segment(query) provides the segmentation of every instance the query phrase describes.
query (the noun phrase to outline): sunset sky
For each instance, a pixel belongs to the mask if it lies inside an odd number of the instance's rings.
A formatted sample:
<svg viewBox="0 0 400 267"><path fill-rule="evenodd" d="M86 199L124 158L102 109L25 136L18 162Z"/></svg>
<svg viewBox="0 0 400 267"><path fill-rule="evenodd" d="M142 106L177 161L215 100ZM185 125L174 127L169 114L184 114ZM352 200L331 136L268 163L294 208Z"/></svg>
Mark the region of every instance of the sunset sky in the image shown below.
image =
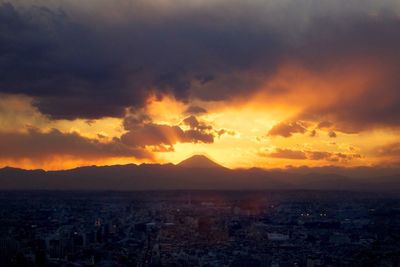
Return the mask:
<svg viewBox="0 0 400 267"><path fill-rule="evenodd" d="M177 163L193 154L204 154L222 165L233 168L284 168L288 166L400 166L400 1L396 0L251 0L52 0L38 1L20 0L0 1L0 167L42 168L48 170L73 168L78 166L138 163Z"/></svg>

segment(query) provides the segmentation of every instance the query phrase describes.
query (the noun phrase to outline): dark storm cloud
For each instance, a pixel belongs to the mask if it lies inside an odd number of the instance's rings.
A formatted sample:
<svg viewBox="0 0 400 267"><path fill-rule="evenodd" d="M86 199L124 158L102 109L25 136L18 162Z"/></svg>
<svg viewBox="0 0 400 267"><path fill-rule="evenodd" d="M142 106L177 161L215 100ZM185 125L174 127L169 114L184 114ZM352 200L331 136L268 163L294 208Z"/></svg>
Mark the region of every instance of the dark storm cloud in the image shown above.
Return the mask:
<svg viewBox="0 0 400 267"><path fill-rule="evenodd" d="M182 100L187 99L192 82L204 86L213 79L208 72L223 73L231 73L241 69L256 68L270 69L277 60L278 43L267 30L260 33L251 30L247 24L239 27L216 25L204 19L203 14L179 14L175 17L156 20L150 14L139 21L116 25L99 22L95 25L72 19L68 13L37 6L18 9L10 3L0 5L0 69L0 90L5 93L23 93L36 97L35 105L44 113L54 118L97 118L105 116L121 117L124 113L124 108L131 106L139 107L145 105L145 100L150 94L169 93ZM257 53L264 49L263 56Z"/></svg>
<svg viewBox="0 0 400 267"><path fill-rule="evenodd" d="M44 160L56 156L68 156L79 159L98 159L114 157L147 158L152 158L151 154L143 149L131 148L122 143L118 138L108 142L101 142L81 136L77 133L63 133L55 129L48 132L41 132L36 129L29 129L28 133L10 133L0 132L0 158L9 159L21 159Z"/></svg>
<svg viewBox="0 0 400 267"><path fill-rule="evenodd" d="M109 71L110 63L103 59L96 56L97 45L90 38L91 34L83 28L68 21L67 14L60 12L55 12L43 7L33 7L23 13L14 8L13 4L7 3L0 6L0 43L1 67L0 81L1 91L8 93L23 93L38 97L36 103L42 112L57 117L74 117L76 113L82 113L81 117L92 118L108 114L119 116L123 113L120 107L114 108L112 102L107 105L105 99L112 96L112 92L108 92L102 89L108 81L104 77L110 75ZM102 109L89 104L89 98L102 100Z"/></svg>
<svg viewBox="0 0 400 267"><path fill-rule="evenodd" d="M40 111L54 118L82 118L93 119L107 116L122 117L127 107L139 108L144 106L149 95L173 94L177 99L187 102L192 98L200 98L204 100L225 100L233 97L246 96L275 74L275 70L284 62L290 61L297 62L317 73L330 70L348 64L349 59L368 57L376 58L387 71L379 82L368 87L359 98L348 99L327 107L310 107L304 112L314 115L319 122L321 117L329 115L350 125L353 121L368 124L399 125L400 116L400 80L394 71L400 69L400 23L398 19L396 1L302 1L288 1L281 5L267 1L219 1L215 3L206 1L189 3L162 1L157 4L146 1L80 1L75 7L67 6L70 2L59 1L60 9L56 4L45 6L27 4L21 7L8 3L0 4L0 93L21 93L33 96ZM92 14L81 11L88 6L93 10ZM379 95L384 97L386 101L374 102Z"/></svg>
<svg viewBox="0 0 400 267"><path fill-rule="evenodd" d="M400 35L399 28L400 22L399 15L394 11L381 12L378 14L360 14L348 17L315 17L306 33L302 35L294 47L292 57L300 60L310 68L316 70L321 70L330 69L336 65L341 65L345 67L347 62L349 65L351 59L368 57L381 59L380 63L389 64L386 66L397 66L400 56L398 52L398 46L400 43Z"/></svg>

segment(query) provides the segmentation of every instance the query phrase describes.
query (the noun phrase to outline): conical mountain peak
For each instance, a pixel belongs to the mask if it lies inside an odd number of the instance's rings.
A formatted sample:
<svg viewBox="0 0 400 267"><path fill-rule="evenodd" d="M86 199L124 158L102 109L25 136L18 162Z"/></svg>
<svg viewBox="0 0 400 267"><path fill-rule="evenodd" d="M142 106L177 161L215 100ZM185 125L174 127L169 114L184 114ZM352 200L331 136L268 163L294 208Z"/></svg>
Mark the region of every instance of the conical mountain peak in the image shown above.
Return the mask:
<svg viewBox="0 0 400 267"><path fill-rule="evenodd" d="M194 155L182 161L177 165L181 167L192 168L225 168L211 160L207 157L203 155Z"/></svg>

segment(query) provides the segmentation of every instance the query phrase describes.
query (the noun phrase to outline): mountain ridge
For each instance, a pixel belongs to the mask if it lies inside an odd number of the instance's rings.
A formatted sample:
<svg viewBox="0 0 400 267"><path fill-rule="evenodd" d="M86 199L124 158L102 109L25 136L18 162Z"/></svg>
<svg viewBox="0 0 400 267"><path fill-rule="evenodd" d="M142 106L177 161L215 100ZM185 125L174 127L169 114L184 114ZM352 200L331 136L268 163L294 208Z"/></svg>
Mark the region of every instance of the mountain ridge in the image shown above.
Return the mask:
<svg viewBox="0 0 400 267"><path fill-rule="evenodd" d="M378 169L373 172L363 168L361 173L370 173L369 176L361 177L355 175L357 170L337 169L336 173L329 168L326 173L316 173L312 167L306 171L302 169L253 169L228 169L201 155L195 155L175 165L170 163L166 164L135 164L100 166L85 166L67 170L46 171L40 169L30 170L8 167L0 169L0 190L109 190L124 191L147 190L344 190L355 191L400 192L400 171L396 169L385 171Z"/></svg>

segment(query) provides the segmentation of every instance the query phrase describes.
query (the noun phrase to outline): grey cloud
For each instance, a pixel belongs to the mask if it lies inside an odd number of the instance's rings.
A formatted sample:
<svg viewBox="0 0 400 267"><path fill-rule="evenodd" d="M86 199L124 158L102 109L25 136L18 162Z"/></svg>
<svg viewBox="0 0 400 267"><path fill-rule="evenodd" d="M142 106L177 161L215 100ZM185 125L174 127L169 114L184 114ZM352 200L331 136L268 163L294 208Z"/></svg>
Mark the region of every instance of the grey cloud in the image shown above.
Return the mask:
<svg viewBox="0 0 400 267"><path fill-rule="evenodd" d="M332 138L336 138L337 136L336 132L332 131L331 130L328 134L329 137Z"/></svg>
<svg viewBox="0 0 400 267"><path fill-rule="evenodd" d="M50 1L34 2L26 1L19 5L9 2L0 5L0 92L12 94L23 93L34 97L36 105L42 113L56 119L123 117L127 107L141 108L146 105L146 99L152 95L173 94L177 99L187 103L194 98L205 100L223 100L247 95L255 90L269 78L284 61L291 60L300 62L306 67L316 71L325 70L345 63L350 56L376 56L393 69L398 69L400 37L397 15L399 8L395 1L314 1L310 0L277 2L268 1L161 1L156 5L150 1ZM311 108L306 111L320 117L332 113L342 120L380 121L384 124L398 124L399 95L396 90L400 82L397 77L390 74L392 78L383 80L379 87L374 87L358 100L346 101L331 108ZM370 112L364 108L372 103L377 91L386 91L393 95L387 109L373 104Z"/></svg>
<svg viewBox="0 0 400 267"><path fill-rule="evenodd" d="M199 106L190 106L186 109L185 113L189 114L196 115L207 113L207 110Z"/></svg>
<svg viewBox="0 0 400 267"><path fill-rule="evenodd" d="M296 159L307 159L306 153L302 151L298 150L283 149L279 148L275 150L275 151L268 154L269 157L277 158Z"/></svg>
<svg viewBox="0 0 400 267"><path fill-rule="evenodd" d="M281 148L276 148L273 152L265 153L261 153L261 156L266 156L274 158L281 158L298 160L302 160L306 159L311 160L322 160L334 162L346 162L354 159L361 158L361 154L351 153L342 153L322 151L300 150L296 150Z"/></svg>
<svg viewBox="0 0 400 267"><path fill-rule="evenodd" d="M152 146L156 152L169 152L174 150L173 146L178 143L213 143L215 138L225 134L231 134L231 132L224 129L216 130L210 125L198 120L195 116L192 115L183 119L180 125L172 125L158 124L151 122L147 116L139 113L137 113L125 118L123 124L128 132L124 133L121 137L122 142L127 145L133 147L139 147L143 148L147 146Z"/></svg>
<svg viewBox="0 0 400 267"><path fill-rule="evenodd" d="M298 133L305 133L307 130L306 126L301 122L299 121L295 121L293 122L281 122L275 125L269 130L268 135L269 136L274 136L291 137L293 134Z"/></svg>
<svg viewBox="0 0 400 267"><path fill-rule="evenodd" d="M17 159L45 160L57 156L68 156L79 159L99 159L116 157L145 158L152 158L151 154L142 149L128 147L118 139L106 142L101 142L95 139L92 139L81 136L77 133L63 133L56 129L54 129L49 132L42 132L33 128L26 133L10 133L0 132L0 158L13 159Z"/></svg>
<svg viewBox="0 0 400 267"><path fill-rule="evenodd" d="M122 142L127 145L133 147L140 147L153 146L157 147L162 146L167 146L171 147L178 143L212 143L214 140L214 134L212 133L199 130L191 129L187 130L183 130L178 126L172 126L166 125L149 123L131 130L121 136Z"/></svg>

